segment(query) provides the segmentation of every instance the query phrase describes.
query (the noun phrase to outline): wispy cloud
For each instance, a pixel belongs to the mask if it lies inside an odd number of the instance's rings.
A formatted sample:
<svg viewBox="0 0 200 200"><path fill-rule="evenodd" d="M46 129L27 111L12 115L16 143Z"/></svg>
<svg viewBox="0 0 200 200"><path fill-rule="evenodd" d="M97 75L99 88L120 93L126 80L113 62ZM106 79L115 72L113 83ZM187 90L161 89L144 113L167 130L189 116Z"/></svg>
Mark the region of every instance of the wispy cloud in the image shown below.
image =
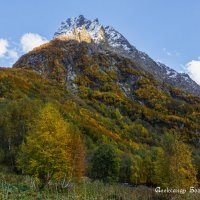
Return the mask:
<svg viewBox="0 0 200 200"><path fill-rule="evenodd" d="M162 50L164 53L165 54L168 56L174 56L179 57L180 56L180 52L179 52L176 50L170 51L166 48L164 47Z"/></svg>
<svg viewBox="0 0 200 200"><path fill-rule="evenodd" d="M38 34L34 33L27 33L25 34L21 37L20 44L23 52L25 53L31 51L32 49L45 43L49 41Z"/></svg>
<svg viewBox="0 0 200 200"><path fill-rule="evenodd" d="M162 49L163 51L166 55L171 56L171 52L170 52L165 48Z"/></svg>
<svg viewBox="0 0 200 200"><path fill-rule="evenodd" d="M10 58L17 59L19 55L18 54L17 50L15 49L11 49L9 50L8 51L8 57Z"/></svg>

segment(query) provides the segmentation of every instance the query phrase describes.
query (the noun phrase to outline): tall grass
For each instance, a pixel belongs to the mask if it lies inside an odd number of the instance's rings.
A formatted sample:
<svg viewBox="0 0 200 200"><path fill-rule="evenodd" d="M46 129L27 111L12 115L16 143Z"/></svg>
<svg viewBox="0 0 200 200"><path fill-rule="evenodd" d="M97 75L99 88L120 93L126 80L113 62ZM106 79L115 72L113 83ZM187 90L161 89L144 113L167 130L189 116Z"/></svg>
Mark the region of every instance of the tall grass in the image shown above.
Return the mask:
<svg viewBox="0 0 200 200"><path fill-rule="evenodd" d="M174 195L173 196L167 195L160 195L154 193L154 189L147 187L143 186L137 187L132 187L120 184L106 184L97 181L93 182L87 178L81 183L72 183L62 190L58 188L56 184L52 184L41 191L39 189L39 181L33 177L27 176L17 175L10 172L0 167L0 199L5 200L171 200L200 200L200 194L196 194Z"/></svg>

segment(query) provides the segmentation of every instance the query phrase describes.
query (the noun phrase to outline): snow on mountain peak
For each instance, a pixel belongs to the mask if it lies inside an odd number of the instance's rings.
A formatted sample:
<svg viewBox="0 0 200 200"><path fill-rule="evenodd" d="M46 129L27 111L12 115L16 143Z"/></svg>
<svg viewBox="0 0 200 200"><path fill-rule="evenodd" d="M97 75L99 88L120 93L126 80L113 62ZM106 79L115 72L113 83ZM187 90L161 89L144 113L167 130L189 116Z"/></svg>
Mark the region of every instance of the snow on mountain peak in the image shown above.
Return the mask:
<svg viewBox="0 0 200 200"><path fill-rule="evenodd" d="M99 21L97 18L93 20L89 20L87 19L82 15L81 15L77 17L68 18L66 21L62 22L56 33L54 34L54 38L57 38L61 36L67 36L75 34L75 30L80 33L81 31L85 30L90 36L93 41L98 44L101 42L105 42L109 44L109 46L123 50L128 52L130 53L136 48L132 46L125 37L113 28L114 27L108 26L104 27Z"/></svg>
<svg viewBox="0 0 200 200"><path fill-rule="evenodd" d="M106 37L110 46L119 48L123 48L125 50L129 52L132 50L133 46L131 45L130 44L126 38L112 27L110 26L106 26L105 29Z"/></svg>
<svg viewBox="0 0 200 200"><path fill-rule="evenodd" d="M136 49L133 45L131 45L127 39L120 33L110 26L105 27L100 23L98 19L90 20L86 19L83 15L76 17L68 18L66 21L62 22L56 33L54 34L54 38L67 39L74 39L80 41L93 42L97 44L106 44L105 47L110 47L113 51L118 53L131 59L146 71L153 75L158 81L164 82L189 92L200 96L200 86L198 85L187 75L179 73L165 65L161 63L156 62L145 53Z"/></svg>
<svg viewBox="0 0 200 200"><path fill-rule="evenodd" d="M100 24L98 19L94 19L93 21L86 19L83 15L79 15L81 16L69 18L65 21L61 23L61 25L58 29L56 33L54 34L54 38L56 38L60 36L67 36L72 35L76 32L73 31L76 30L80 33L83 30L85 30L90 36L94 42L98 43L103 40L104 40L104 33L103 26Z"/></svg>

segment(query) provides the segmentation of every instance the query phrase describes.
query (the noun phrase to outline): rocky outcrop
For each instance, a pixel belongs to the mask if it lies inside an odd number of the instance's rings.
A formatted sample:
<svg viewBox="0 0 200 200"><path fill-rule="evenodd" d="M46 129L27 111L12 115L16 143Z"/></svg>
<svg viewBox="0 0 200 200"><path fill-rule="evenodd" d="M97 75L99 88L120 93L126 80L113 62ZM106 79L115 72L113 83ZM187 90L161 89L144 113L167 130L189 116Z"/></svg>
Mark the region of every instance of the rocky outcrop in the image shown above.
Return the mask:
<svg viewBox="0 0 200 200"><path fill-rule="evenodd" d="M131 45L127 39L120 33L110 26L105 27L96 19L92 21L87 19L82 15L78 16L80 17L70 18L65 21L61 23L61 25L55 33L53 38L68 39L74 39L80 41L93 42L98 45L105 49L109 49L132 60L136 63L143 69L153 75L155 79L162 83L167 83L173 86L190 93L200 96L200 86L194 81L185 73L179 73L167 66L161 63L156 62L145 53L137 50L135 46Z"/></svg>

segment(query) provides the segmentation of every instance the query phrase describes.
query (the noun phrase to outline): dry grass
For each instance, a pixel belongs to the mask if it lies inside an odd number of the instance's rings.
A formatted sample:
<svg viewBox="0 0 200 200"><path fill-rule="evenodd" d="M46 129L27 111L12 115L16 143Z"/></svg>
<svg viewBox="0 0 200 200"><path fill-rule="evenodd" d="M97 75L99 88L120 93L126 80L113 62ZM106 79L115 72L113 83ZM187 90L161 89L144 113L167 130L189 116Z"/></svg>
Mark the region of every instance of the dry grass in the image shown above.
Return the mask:
<svg viewBox="0 0 200 200"><path fill-rule="evenodd" d="M189 194L172 196L168 195L158 195L154 193L154 190L146 186L132 187L126 185L118 184L104 184L97 181L93 182L88 179L84 179L83 183L77 184L71 184L65 189L61 190L54 184L48 187L41 191L39 189L39 181L33 177L27 176L18 175L11 173L7 168L0 166L0 199L5 200L41 200L103 200L199 200L199 194L193 195Z"/></svg>

